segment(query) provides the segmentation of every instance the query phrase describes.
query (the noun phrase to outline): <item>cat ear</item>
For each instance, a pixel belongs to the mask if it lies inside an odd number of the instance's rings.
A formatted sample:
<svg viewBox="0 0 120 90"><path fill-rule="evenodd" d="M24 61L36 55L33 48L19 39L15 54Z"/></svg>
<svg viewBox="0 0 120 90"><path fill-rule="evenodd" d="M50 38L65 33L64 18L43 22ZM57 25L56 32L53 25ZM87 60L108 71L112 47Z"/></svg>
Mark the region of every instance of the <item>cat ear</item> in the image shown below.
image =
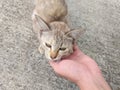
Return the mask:
<svg viewBox="0 0 120 90"><path fill-rule="evenodd" d="M81 34L82 34L86 31L85 30L81 28L79 29L73 29L70 31L66 33L66 35L71 37L75 40L78 40Z"/></svg>
<svg viewBox="0 0 120 90"><path fill-rule="evenodd" d="M41 18L39 16L35 15L36 23L35 21L36 25L36 28L40 29L39 30L44 32L45 31L49 31L50 29L49 25Z"/></svg>

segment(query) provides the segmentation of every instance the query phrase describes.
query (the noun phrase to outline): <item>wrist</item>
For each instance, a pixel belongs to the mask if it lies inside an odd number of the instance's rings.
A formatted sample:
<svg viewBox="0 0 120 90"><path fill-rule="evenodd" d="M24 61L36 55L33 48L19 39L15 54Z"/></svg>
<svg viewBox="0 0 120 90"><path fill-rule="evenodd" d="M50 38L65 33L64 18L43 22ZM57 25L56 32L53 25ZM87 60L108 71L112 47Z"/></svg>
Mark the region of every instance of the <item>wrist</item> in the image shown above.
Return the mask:
<svg viewBox="0 0 120 90"><path fill-rule="evenodd" d="M100 90L98 89L98 85L96 85L96 83L94 79L89 77L85 78L87 79L81 79L81 81L79 81L76 83L80 89L81 90L89 90L87 89L92 90Z"/></svg>
<svg viewBox="0 0 120 90"><path fill-rule="evenodd" d="M76 83L80 89L81 90L89 90L87 89L92 90L111 90L109 86L105 80L102 76L98 77L88 77L85 79L81 79L81 81L79 81Z"/></svg>

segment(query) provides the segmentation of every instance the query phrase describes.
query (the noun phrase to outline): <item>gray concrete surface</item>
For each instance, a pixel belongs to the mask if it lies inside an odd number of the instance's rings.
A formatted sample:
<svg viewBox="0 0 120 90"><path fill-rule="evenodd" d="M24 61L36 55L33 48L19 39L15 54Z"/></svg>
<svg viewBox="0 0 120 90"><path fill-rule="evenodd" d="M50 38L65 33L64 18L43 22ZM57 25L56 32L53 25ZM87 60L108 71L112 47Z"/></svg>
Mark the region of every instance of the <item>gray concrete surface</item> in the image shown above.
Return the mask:
<svg viewBox="0 0 120 90"><path fill-rule="evenodd" d="M33 4L33 0L0 0L0 90L78 90L78 88L72 83L57 76L49 65L47 60L45 60L43 56L40 55L37 49L38 45L38 41L35 35L32 30L31 16L34 5ZM66 0L68 4L69 9L69 13L68 17L70 22L71 27L74 28L81 26L86 29L86 33L81 37L79 41L79 45L82 51L96 60L102 71L106 80L111 86L113 90L120 90L120 0Z"/></svg>

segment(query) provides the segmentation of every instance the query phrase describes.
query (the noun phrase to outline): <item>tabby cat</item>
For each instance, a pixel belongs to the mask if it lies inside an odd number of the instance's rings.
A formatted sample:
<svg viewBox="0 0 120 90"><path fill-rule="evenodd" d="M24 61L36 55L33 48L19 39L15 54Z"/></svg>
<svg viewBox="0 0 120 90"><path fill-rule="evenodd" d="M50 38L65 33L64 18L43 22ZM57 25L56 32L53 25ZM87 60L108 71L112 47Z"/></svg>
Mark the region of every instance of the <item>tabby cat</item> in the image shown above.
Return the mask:
<svg viewBox="0 0 120 90"><path fill-rule="evenodd" d="M78 39L81 34L81 32L84 30L80 29L70 29L70 28L67 23L66 17L67 13L67 6L65 2L65 0L36 0L35 3L35 8L33 12L32 18L33 22L33 28L38 37L40 45L39 46L39 50L41 54L45 54L46 58L50 60L59 60L63 57L70 55L72 52L73 54L73 47L74 41Z"/></svg>

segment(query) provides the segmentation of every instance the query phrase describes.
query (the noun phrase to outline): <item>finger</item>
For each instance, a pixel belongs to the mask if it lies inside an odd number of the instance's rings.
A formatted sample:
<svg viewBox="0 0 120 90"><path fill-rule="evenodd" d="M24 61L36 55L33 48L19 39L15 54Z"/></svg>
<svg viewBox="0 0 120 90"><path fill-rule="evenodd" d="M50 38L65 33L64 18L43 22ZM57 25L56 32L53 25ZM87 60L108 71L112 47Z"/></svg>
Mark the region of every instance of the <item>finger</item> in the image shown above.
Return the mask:
<svg viewBox="0 0 120 90"><path fill-rule="evenodd" d="M64 71L60 69L60 64L59 66L60 63L55 62L51 61L49 62L52 67L57 75L64 77L63 72Z"/></svg>
<svg viewBox="0 0 120 90"><path fill-rule="evenodd" d="M59 62L49 61L51 62L49 62L52 68L53 68L56 73L59 73Z"/></svg>
<svg viewBox="0 0 120 90"><path fill-rule="evenodd" d="M84 54L79 48L77 44L75 43L73 47L74 53L74 55L84 55Z"/></svg>
<svg viewBox="0 0 120 90"><path fill-rule="evenodd" d="M79 50L79 48L77 44L75 42L73 46L74 51Z"/></svg>
<svg viewBox="0 0 120 90"><path fill-rule="evenodd" d="M48 62L50 63L50 64L53 68L58 66L58 63L53 61Z"/></svg>

